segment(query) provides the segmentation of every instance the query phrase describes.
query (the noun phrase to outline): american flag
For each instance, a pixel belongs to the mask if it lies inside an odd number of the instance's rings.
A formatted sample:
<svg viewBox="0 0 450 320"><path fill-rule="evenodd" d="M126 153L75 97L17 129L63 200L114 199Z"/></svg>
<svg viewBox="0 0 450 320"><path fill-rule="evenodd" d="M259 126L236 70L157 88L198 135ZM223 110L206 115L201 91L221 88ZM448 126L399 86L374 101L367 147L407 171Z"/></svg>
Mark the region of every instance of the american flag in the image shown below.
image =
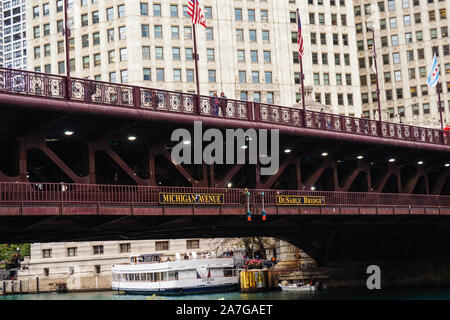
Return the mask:
<svg viewBox="0 0 450 320"><path fill-rule="evenodd" d="M200 24L206 28L206 21L202 10L199 4L198 0L189 0L188 5L188 13L192 18L192 23L195 24Z"/></svg>
<svg viewBox="0 0 450 320"><path fill-rule="evenodd" d="M299 46L299 58L303 58L302 57L304 53L304 46L302 33L301 22L299 11L297 8L298 26L298 32L297 39Z"/></svg>

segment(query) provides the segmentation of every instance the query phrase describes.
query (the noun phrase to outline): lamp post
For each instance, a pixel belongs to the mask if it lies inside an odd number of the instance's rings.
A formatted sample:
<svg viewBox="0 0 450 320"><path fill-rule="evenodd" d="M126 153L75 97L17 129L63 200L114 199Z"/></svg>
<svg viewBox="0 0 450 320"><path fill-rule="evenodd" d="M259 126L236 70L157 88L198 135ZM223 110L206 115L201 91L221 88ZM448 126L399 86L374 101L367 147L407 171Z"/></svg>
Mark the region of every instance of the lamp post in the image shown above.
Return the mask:
<svg viewBox="0 0 450 320"><path fill-rule="evenodd" d="M382 120L381 113L380 91L379 86L378 74L378 70L376 56L375 34L375 29L373 25L372 24L371 32L372 30L373 40L373 63L375 68L376 82L377 104L378 106L379 130L381 136L381 124Z"/></svg>
<svg viewBox="0 0 450 320"><path fill-rule="evenodd" d="M65 49L66 81L66 97L70 97L71 96L70 91L70 61L69 52L70 48L69 44L70 30L68 27L68 0L64 0L64 25L63 34L65 38Z"/></svg>
<svg viewBox="0 0 450 320"><path fill-rule="evenodd" d="M398 113L394 116L398 116L399 118L399 123L402 124L401 116L402 116L401 112ZM406 111L407 108L415 104L410 104L406 106L405 106L403 111Z"/></svg>

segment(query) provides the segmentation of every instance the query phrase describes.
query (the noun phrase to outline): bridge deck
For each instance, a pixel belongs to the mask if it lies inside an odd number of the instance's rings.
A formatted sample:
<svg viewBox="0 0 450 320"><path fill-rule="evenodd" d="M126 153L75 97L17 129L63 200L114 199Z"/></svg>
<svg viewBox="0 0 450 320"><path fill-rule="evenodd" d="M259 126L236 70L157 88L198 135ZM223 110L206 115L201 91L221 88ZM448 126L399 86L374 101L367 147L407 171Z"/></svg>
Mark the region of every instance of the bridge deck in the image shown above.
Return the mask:
<svg viewBox="0 0 450 320"><path fill-rule="evenodd" d="M42 99L49 101L59 101L62 110L69 102L109 106L111 108L101 109L104 114L125 114L131 112L142 111L141 116L146 110L165 114L195 116L205 119L233 120L243 123L252 123L287 128L297 128L314 129L329 133L357 135L361 138L375 138L414 142L437 145L450 145L450 136L440 130L414 126L366 119L309 111L304 112L297 108L288 107L255 102L226 99L218 99L219 106L216 114L214 97L200 96L198 104L196 95L185 93L120 84L110 83L85 79L70 78L69 83L65 76L55 75L3 68L0 68L0 99L3 94ZM121 112L116 111L114 107L121 107Z"/></svg>

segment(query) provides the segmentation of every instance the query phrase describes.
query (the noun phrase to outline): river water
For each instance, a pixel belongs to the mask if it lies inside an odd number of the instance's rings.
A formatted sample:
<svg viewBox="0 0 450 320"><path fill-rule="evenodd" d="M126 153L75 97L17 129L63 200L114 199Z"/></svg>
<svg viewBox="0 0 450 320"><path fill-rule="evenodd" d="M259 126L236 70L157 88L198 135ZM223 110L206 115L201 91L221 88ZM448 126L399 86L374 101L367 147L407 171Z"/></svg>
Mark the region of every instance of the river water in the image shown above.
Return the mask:
<svg viewBox="0 0 450 320"><path fill-rule="evenodd" d="M235 292L211 294L176 296L136 295L125 295L110 291L97 292L67 293L62 294L54 293L29 294L0 296L0 301L5 300L450 300L450 288L438 288L416 289L407 288L409 289L383 289L379 290L357 289L332 289L321 291L314 293L300 293L276 291L257 293L245 293Z"/></svg>

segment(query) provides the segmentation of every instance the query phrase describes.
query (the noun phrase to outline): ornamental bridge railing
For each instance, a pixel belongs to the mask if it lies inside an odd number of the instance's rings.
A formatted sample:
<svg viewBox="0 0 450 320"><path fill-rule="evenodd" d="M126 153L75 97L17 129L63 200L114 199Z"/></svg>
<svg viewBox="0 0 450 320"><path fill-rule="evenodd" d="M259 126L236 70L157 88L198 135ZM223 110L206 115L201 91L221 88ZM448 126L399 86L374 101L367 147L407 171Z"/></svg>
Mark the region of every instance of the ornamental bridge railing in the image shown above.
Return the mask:
<svg viewBox="0 0 450 320"><path fill-rule="evenodd" d="M184 194L188 193L201 194L223 194L223 206L241 206L246 204L245 189L219 188L202 188L180 187L149 186L111 185L77 184L67 183L42 183L0 182L0 204L17 203L29 204L33 203L46 204L65 203L90 204L94 203L152 205L159 205L159 193ZM406 194L367 193L323 191L273 190L250 189L249 203L254 204L262 204L263 197L266 206L276 206L276 195L307 196L324 197L324 206L411 206L450 207L450 196Z"/></svg>
<svg viewBox="0 0 450 320"><path fill-rule="evenodd" d="M308 110L304 113L302 109L255 102L201 96L197 104L197 95L185 93L84 79L76 78L70 78L69 83L67 77L63 76L4 68L0 68L0 93L16 94L53 99L69 100L97 104L156 111L178 113L210 117L251 121L337 132L426 143L450 145L450 133L435 129L387 122L358 118L318 112Z"/></svg>

